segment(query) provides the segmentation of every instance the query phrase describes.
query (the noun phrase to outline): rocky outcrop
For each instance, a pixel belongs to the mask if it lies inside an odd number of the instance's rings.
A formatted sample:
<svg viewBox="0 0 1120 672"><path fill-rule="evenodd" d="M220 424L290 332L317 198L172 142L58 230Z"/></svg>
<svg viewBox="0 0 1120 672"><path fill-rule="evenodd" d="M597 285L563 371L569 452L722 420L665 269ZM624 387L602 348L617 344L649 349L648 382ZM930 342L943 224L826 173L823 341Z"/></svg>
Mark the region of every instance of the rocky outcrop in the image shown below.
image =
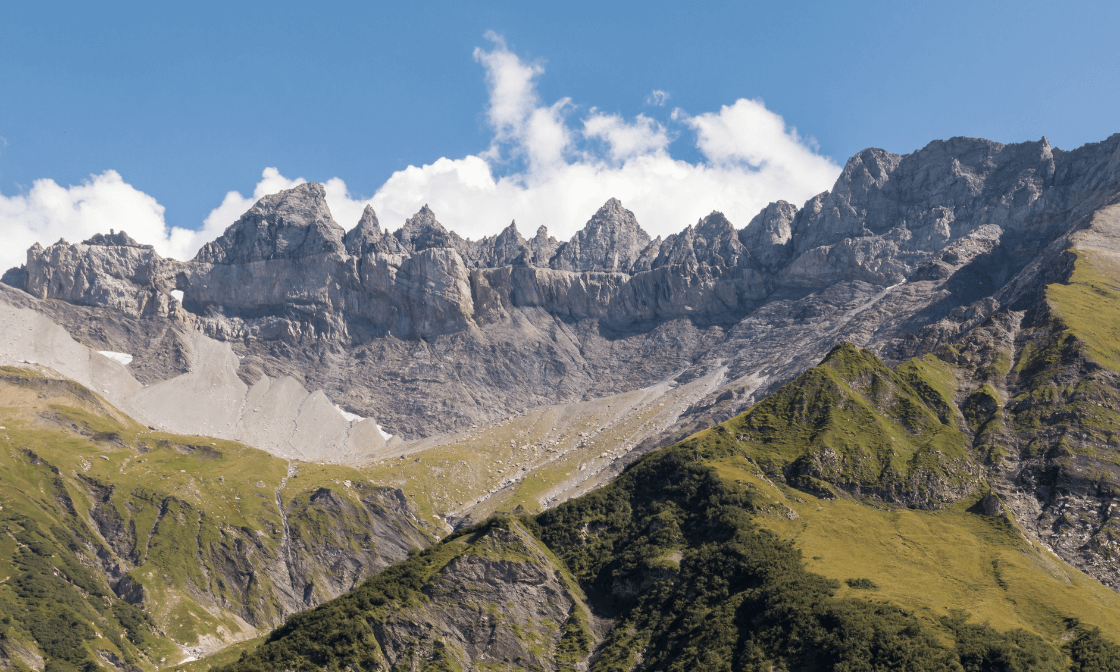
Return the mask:
<svg viewBox="0 0 1120 672"><path fill-rule="evenodd" d="M99 233L84 241L83 244L88 245L95 245L121 247L133 247L147 249L152 249L154 246L140 244L123 231L117 232L111 228L109 234L103 234Z"/></svg>
<svg viewBox="0 0 1120 672"><path fill-rule="evenodd" d="M58 299L79 305L104 307L132 316L151 315L166 317L176 311L176 302L168 292L174 288L172 277L179 266L178 262L163 259L149 246L93 244L86 243L70 245L61 241L44 249L37 244L29 250L23 289L41 299Z"/></svg>
<svg viewBox="0 0 1120 672"><path fill-rule="evenodd" d="M319 611L298 616L270 635L267 645L248 651L234 667L243 665L267 669L318 667L373 670L522 669L549 672L587 669L589 656L602 633L593 632L594 619L583 592L558 558L516 520L496 519L452 537L387 570ZM306 636L307 627L343 635L324 638ZM314 639L314 653L306 645Z"/></svg>
<svg viewBox="0 0 1120 672"><path fill-rule="evenodd" d="M791 225L797 212L797 207L784 201L778 201L768 205L739 232L739 237L742 244L751 254L760 266L769 272L773 272L785 266L792 252L789 244L792 236Z"/></svg>
<svg viewBox="0 0 1120 672"><path fill-rule="evenodd" d="M461 254L467 249L466 241L453 232L447 230L436 220L435 215L425 204L418 213L405 221L404 225L394 233L394 237L399 241L406 252L413 253L436 248L452 248Z"/></svg>
<svg viewBox="0 0 1120 672"><path fill-rule="evenodd" d="M554 269L572 271L628 272L644 270L642 260L651 241L649 235L641 228L632 212L624 208L619 200L612 198L599 209L583 229L578 232L571 240L559 247L550 264Z"/></svg>
<svg viewBox="0 0 1120 672"><path fill-rule="evenodd" d="M659 247L657 256L651 264L652 268L683 265L696 267L702 264L719 268L752 267L748 250L740 241L738 234L731 223L722 213L714 212L707 217L700 220L695 227L689 226L683 232L668 237Z"/></svg>
<svg viewBox="0 0 1120 672"><path fill-rule="evenodd" d="M325 187L315 183L306 183L288 190L262 198L221 236L201 249L195 258L197 262L209 264L243 264L273 260L293 260L333 254L340 255L345 253L343 238L345 231L332 218L325 199Z"/></svg>
<svg viewBox="0 0 1120 672"><path fill-rule="evenodd" d="M442 567L422 590L428 600L396 610L373 628L389 669L406 668L434 658L449 659L466 670L485 665L503 665L526 669L557 670L565 660L561 640L570 633L570 622L586 621L590 613L577 587L562 578L562 570L532 535L516 524L508 524L509 529L493 526Z"/></svg>
<svg viewBox="0 0 1120 672"><path fill-rule="evenodd" d="M359 257L378 249L378 243L387 237L381 229L376 214L370 205L366 205L357 226L345 234L343 240L346 251L349 255Z"/></svg>

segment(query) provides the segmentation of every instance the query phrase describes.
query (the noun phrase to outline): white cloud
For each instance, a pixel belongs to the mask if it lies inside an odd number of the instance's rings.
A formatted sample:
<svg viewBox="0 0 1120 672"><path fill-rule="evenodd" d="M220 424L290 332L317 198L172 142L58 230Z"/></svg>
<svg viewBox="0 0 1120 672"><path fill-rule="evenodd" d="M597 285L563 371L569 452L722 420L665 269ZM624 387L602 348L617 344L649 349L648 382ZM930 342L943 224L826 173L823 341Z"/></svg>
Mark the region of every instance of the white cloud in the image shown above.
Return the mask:
<svg viewBox="0 0 1120 672"><path fill-rule="evenodd" d="M123 229L144 242L166 241L168 232L164 220L164 208L152 197L128 185L116 171L109 170L78 185L64 188L50 179L36 180L27 193L10 197L0 195L0 229L3 233L5 244L0 250L0 265L4 269L25 262L25 251L36 242L47 245L65 237L70 242L78 242L99 232L108 232L110 228Z"/></svg>
<svg viewBox="0 0 1120 672"><path fill-rule="evenodd" d="M671 97L669 93L663 90L655 89L646 97L646 104L659 107L664 106L668 99Z"/></svg>
<svg viewBox="0 0 1120 672"><path fill-rule="evenodd" d="M348 230L356 224L366 203L373 205L383 226L395 229L427 202L443 224L470 238L492 235L516 218L523 234L532 235L541 224L560 239L570 238L609 197L619 197L653 236L673 234L713 210L722 211L741 228L766 204L779 198L798 204L831 186L841 169L759 100L741 99L716 111L692 116L677 108L666 125L642 114L630 119L589 108L576 125L567 121L579 111L568 97L547 105L535 89L544 66L523 61L495 34L486 35L493 47L475 50L474 57L484 68L490 98L486 113L493 135L487 151L457 159L447 158L395 172L370 199L354 198L340 177L325 181L328 203L336 220ZM217 237L259 198L306 181L302 178L290 179L267 167L250 198L231 190L196 231L168 227L156 199L131 187L113 170L66 189L49 180L38 180L26 194L0 198L0 227L9 243L0 253L0 270L22 262L25 249L36 241L46 245L63 236L74 242L110 228L123 229L139 241L154 244L162 255L188 260L206 242ZM691 135L704 159L696 164L672 158L668 147L683 132ZM648 102L662 106L669 95L655 90Z"/></svg>
<svg viewBox="0 0 1120 672"><path fill-rule="evenodd" d="M662 125L652 119L639 114L631 124L618 115L608 115L599 113L593 108L589 117L584 120L584 137L602 139L607 145L611 160L620 161L644 155L661 155L666 153L670 142L669 134Z"/></svg>
<svg viewBox="0 0 1120 672"><path fill-rule="evenodd" d="M578 129L568 126L564 117L576 109L567 97L550 106L540 101L534 83L543 72L542 66L525 64L498 38L491 35L492 50L475 49L475 58L485 66L491 101L488 113L495 139L487 153L458 159L441 158L432 164L398 171L370 199L383 225L394 229L426 202L443 224L468 237L491 235L516 217L523 234L530 235L542 224L562 240L571 237L609 197L619 197L653 236L676 233L714 209L723 211L737 226L743 226L768 203L781 198L798 204L832 186L841 169L759 101L741 100L716 112L693 116L676 109L670 120L693 132L704 162L692 163L671 158L668 149L675 134L654 119L640 115L631 120L591 108ZM502 157L526 157L525 168L507 175L496 175ZM547 132L535 132L531 120L539 117Z"/></svg>
<svg viewBox="0 0 1120 672"><path fill-rule="evenodd" d="M0 228L7 244L0 251L0 271L25 262L27 249L37 242L45 246L63 238L72 243L82 241L97 233L106 233L111 229L126 232L139 242L153 245L162 256L190 260L202 245L216 238L260 197L307 181L302 178L290 180L280 175L276 168L266 168L250 199L232 191L227 194L221 204L210 213L199 230L166 226L163 207L153 197L132 187L116 171L108 170L81 183L64 188L50 179L36 180L28 193L9 197L0 194Z"/></svg>
<svg viewBox="0 0 1120 672"><path fill-rule="evenodd" d="M487 115L494 133L491 148L482 155L491 160L499 161L505 158L518 158L526 161L530 170L547 170L560 164L572 140L572 133L565 124L563 117L571 101L565 98L550 106L541 105L535 86L535 79L545 71L539 64L526 64L509 50L501 37L490 31L485 35L495 46L490 52L477 47L473 53L475 60L483 64L490 94ZM503 147L510 150L508 157L503 156Z"/></svg>
<svg viewBox="0 0 1120 672"><path fill-rule="evenodd" d="M761 101L741 99L730 106L722 106L718 113L706 113L691 117L677 111L676 117L685 121L697 134L697 146L708 160L719 165L744 164L754 169L786 173L787 179L798 179L810 182L833 181L836 177L836 166L829 161L822 161L815 149L815 141L802 139L795 128L787 128L782 118L767 109Z"/></svg>

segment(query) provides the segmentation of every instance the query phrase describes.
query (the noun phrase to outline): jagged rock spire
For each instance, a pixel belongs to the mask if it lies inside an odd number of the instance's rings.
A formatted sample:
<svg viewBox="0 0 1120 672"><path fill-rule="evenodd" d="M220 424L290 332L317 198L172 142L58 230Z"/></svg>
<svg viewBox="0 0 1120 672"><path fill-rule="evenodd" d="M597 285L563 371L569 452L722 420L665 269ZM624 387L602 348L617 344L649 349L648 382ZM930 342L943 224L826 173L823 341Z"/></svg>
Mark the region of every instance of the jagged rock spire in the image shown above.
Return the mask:
<svg viewBox="0 0 1120 672"><path fill-rule="evenodd" d="M355 256L360 256L373 249L376 245L385 235L381 229L375 212L371 206L367 204L357 225L344 235L344 243L348 254Z"/></svg>
<svg viewBox="0 0 1120 672"><path fill-rule="evenodd" d="M131 247L146 249L152 249L152 245L143 245L133 239L123 230L118 232L111 228L108 235L99 233L84 241L83 244L88 245L108 246Z"/></svg>
<svg viewBox="0 0 1120 672"><path fill-rule="evenodd" d="M406 220L405 224L393 234L403 247L411 253L434 248L452 248L464 253L466 241L456 234L444 228L437 220L434 212L425 204L414 216Z"/></svg>
<svg viewBox="0 0 1120 672"><path fill-rule="evenodd" d="M739 232L739 240L756 261L764 268L770 270L776 269L788 261L790 254L791 225L797 213L797 208L789 203L780 200L769 204Z"/></svg>
<svg viewBox="0 0 1120 672"><path fill-rule="evenodd" d="M651 240L650 236L642 229L633 213L623 207L619 199L611 198L603 205L580 231L567 243L561 246L552 261L552 267L561 270L584 271L612 271L631 272Z"/></svg>

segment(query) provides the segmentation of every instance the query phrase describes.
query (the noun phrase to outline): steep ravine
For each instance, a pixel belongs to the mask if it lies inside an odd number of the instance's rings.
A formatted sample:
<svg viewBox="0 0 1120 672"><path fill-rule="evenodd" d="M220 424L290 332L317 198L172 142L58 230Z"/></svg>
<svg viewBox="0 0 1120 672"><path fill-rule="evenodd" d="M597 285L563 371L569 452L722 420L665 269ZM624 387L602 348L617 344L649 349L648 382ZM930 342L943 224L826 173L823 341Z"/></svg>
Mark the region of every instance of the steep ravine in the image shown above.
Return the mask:
<svg viewBox="0 0 1120 672"><path fill-rule="evenodd" d="M296 471L290 459L287 465L287 472L279 484L275 491L275 499L278 512L282 525L283 532L280 544L283 554L289 578L289 586L294 587L295 583L292 578L293 565L291 555L291 537L286 508L282 499L282 493L290 478L295 475Z"/></svg>

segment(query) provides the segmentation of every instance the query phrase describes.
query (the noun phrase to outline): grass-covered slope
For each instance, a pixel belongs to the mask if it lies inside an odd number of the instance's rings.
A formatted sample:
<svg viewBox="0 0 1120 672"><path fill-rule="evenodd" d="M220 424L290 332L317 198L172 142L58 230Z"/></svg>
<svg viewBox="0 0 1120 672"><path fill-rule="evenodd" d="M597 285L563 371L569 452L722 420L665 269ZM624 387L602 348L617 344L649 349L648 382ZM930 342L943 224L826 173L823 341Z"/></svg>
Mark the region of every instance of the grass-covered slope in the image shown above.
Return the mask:
<svg viewBox="0 0 1120 672"><path fill-rule="evenodd" d="M288 615L345 592L377 570L406 556L409 548L430 540L398 493L359 480L358 472L339 468L291 469L285 461L232 442L153 432L127 418L90 391L74 383L31 370L6 368L0 372L0 667L70 669L97 666L156 668L182 660L185 646L206 649L276 626Z"/></svg>
<svg viewBox="0 0 1120 672"><path fill-rule="evenodd" d="M1072 269L1065 282L1048 285L1045 290L1045 299L1064 328L1084 345L1087 354L1099 364L1120 373L1120 236L1120 204L1098 210L1094 214L1089 227L1074 234L1071 249L1067 252L1072 262Z"/></svg>
<svg viewBox="0 0 1120 672"><path fill-rule="evenodd" d="M804 489L829 495L836 487L851 493L920 508L937 508L974 490L980 473L969 452L970 442L964 433L947 384L950 375L939 361L915 360L893 371L871 353L844 343L830 352L823 362L759 403L745 414L718 427L712 440L733 441L765 469Z"/></svg>
<svg viewBox="0 0 1120 672"><path fill-rule="evenodd" d="M952 363L931 356L890 370L871 354L843 344L817 366L745 414L674 446L645 456L609 485L522 522L554 554L587 594L593 611L614 624L586 660L593 670L1031 670L1113 669L1120 665L1120 652L1111 633L1120 632L1120 596L1068 565L1039 544L1030 541L983 482L983 456L975 451L985 418L969 379ZM292 620L229 670L329 669L402 670L390 655L359 657L357 651L386 645L377 628L379 602L358 610L349 596ZM427 579L418 588L429 610L458 609L456 595L435 592ZM322 634L369 627L366 648L330 643ZM541 669L557 669L569 661L554 657L534 660ZM386 591L388 572L373 579L362 590ZM439 658L433 654L402 669L424 669ZM399 571L413 577L424 563L416 558ZM442 576L453 584L465 577L446 571ZM425 557L447 553L436 546ZM510 661L507 669L532 667Z"/></svg>

